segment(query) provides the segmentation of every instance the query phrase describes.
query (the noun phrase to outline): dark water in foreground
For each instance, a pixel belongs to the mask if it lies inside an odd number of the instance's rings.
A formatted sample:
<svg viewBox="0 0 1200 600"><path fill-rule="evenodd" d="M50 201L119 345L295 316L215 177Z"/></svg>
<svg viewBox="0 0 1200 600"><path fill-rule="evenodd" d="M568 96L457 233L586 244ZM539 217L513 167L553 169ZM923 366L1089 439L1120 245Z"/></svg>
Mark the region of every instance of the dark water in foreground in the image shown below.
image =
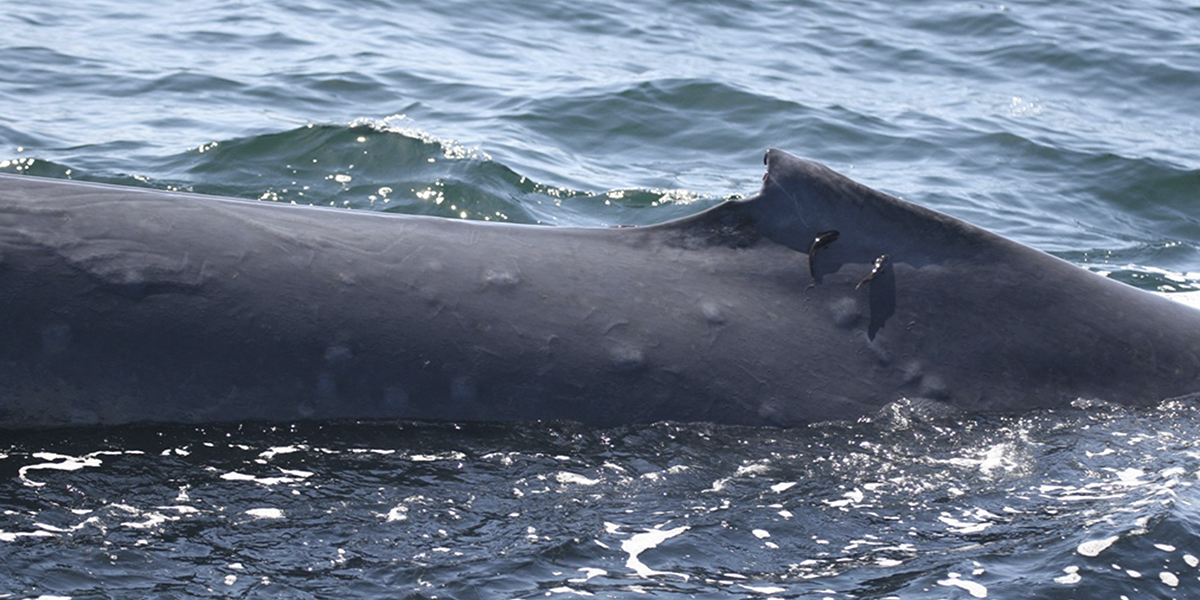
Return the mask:
<svg viewBox="0 0 1200 600"><path fill-rule="evenodd" d="M292 202L492 220L592 226L662 222L757 189L762 151L775 145L829 165L857 179L1148 290L1200 290L1200 8L1193 2L980 4L964 3L671 1L427 2L317 0L177 2L49 0L0 10L0 170ZM0 440L0 598L774 598L1200 598L1200 514L1198 507L1200 412L1190 405L1133 411L1100 407L1004 416L948 415L903 405L878 420L786 430L677 425L600 429L569 425L314 423L277 427L255 424L4 433Z"/></svg>
<svg viewBox="0 0 1200 600"><path fill-rule="evenodd" d="M666 425L600 429L563 425L432 425L377 423L129 428L74 432L53 442L50 434L20 434L0 448L0 553L0 593L3 597L142 598L532 598L536 597L783 598L1117 598L1188 598L1199 588L1200 414L1194 406L1171 405L1137 412L1104 407L991 418L931 414L921 406L902 405L869 422L821 425L795 430Z"/></svg>

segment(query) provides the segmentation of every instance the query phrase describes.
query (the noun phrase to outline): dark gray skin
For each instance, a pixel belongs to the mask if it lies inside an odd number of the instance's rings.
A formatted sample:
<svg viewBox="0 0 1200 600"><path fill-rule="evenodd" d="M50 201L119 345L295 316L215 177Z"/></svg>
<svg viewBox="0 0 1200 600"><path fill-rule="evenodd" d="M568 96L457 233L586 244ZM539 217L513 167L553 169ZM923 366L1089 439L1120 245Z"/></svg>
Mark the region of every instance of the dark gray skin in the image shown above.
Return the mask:
<svg viewBox="0 0 1200 600"><path fill-rule="evenodd" d="M1092 273L939 213L866 188L821 166L772 149L762 192L677 221L644 228L589 229L510 225L304 207L0 174L0 428L20 428L103 423L376 418L451 420L570 420L593 424L687 421L783 426L860 417L900 398L929 398L969 411L1013 411L1065 405L1081 397L1141 406L1200 392L1200 312Z"/></svg>

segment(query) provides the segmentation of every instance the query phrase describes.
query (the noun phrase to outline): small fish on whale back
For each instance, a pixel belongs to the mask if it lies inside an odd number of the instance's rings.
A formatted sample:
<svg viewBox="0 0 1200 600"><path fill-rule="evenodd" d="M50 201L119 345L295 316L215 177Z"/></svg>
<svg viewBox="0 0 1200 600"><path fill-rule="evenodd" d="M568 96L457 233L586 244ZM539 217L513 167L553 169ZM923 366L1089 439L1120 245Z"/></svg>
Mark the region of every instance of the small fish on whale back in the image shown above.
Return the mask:
<svg viewBox="0 0 1200 600"><path fill-rule="evenodd" d="M935 401L968 411L1010 411L1066 405L1079 398L1143 405L1200 392L1200 311L1100 276L945 215L864 187L820 165L771 149L761 192L676 221L648 227L597 229L502 224L303 207L16 175L0 175L0 429L137 422L393 418L431 420L570 420L598 425L673 420L782 426L859 417L903 398Z"/></svg>

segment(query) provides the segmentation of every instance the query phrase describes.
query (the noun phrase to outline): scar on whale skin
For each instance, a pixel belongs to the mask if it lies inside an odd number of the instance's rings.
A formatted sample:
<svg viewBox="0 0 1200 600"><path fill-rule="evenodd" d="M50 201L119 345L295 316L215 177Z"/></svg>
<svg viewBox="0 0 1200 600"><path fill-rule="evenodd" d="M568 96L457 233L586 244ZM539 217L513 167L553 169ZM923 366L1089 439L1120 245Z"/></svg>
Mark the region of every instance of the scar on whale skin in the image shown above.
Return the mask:
<svg viewBox="0 0 1200 600"><path fill-rule="evenodd" d="M890 259L889 255L885 254L876 258L871 272L866 276L855 286L856 290L869 283L868 294L869 298L870 320L868 326L868 338L873 340L888 318L894 314L896 306L896 289L894 269L889 268Z"/></svg>
<svg viewBox="0 0 1200 600"><path fill-rule="evenodd" d="M887 266L890 259L889 255L885 254L876 258L874 262L873 267L870 273L857 283L854 289L858 290L864 285L870 282L880 275Z"/></svg>
<svg viewBox="0 0 1200 600"><path fill-rule="evenodd" d="M831 230L820 232L813 240L808 249L808 263L811 277L819 284L821 277L817 272L815 266L814 259L816 251L831 244L839 238L840 232L836 230Z"/></svg>

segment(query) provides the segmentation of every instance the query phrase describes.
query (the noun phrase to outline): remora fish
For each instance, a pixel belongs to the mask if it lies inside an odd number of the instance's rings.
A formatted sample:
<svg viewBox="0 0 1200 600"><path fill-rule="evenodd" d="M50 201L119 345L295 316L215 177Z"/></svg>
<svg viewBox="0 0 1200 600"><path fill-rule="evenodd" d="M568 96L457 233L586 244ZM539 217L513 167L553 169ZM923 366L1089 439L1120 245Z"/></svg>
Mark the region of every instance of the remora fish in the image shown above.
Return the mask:
<svg viewBox="0 0 1200 600"><path fill-rule="evenodd" d="M1200 312L1098 275L960 221L862 186L817 164L771 149L761 193L683 219L651 227L595 229L500 224L304 207L0 174L0 428L140 422L386 418L450 420L569 420L597 424L675 421L784 425L859 417L901 398L929 398L969 411L1008 411L1063 405L1082 397L1139 405L1200 392Z"/></svg>

